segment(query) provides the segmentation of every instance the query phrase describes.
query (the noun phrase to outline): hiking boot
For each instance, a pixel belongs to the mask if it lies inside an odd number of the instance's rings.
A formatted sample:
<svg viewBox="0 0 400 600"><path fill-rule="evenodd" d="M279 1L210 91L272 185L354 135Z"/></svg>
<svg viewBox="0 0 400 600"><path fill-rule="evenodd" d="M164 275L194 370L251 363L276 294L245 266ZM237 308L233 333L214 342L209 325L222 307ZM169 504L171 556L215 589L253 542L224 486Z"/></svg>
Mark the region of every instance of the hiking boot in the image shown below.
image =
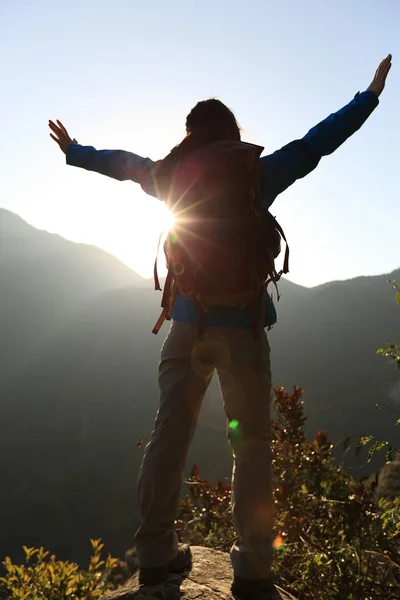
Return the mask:
<svg viewBox="0 0 400 600"><path fill-rule="evenodd" d="M190 570L192 565L192 559L189 545L185 544L179 544L178 551L176 557L170 561L167 565L156 567L141 567L139 573L139 584L148 586L152 585L156 585L168 579L170 574L174 574L183 575L185 572Z"/></svg>
<svg viewBox="0 0 400 600"><path fill-rule="evenodd" d="M238 600L278 600L280 596L272 582L271 578L256 580L252 580L236 576L235 576L231 587L232 595Z"/></svg>
<svg viewBox="0 0 400 600"><path fill-rule="evenodd" d="M188 544L179 544L178 548L178 552L175 558L171 560L168 564L168 569L170 573L180 574L181 575L192 568L192 557L190 547Z"/></svg>

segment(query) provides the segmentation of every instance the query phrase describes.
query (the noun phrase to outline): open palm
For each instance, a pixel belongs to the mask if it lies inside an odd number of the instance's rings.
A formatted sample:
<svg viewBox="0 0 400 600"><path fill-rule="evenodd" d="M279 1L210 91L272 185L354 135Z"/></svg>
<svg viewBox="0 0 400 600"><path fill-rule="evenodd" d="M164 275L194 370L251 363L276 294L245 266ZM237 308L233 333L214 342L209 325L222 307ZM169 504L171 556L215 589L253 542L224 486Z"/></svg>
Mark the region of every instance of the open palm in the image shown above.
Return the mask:
<svg viewBox="0 0 400 600"><path fill-rule="evenodd" d="M390 53L380 64L377 69L374 78L371 83L367 90L372 91L379 97L385 87L386 79L392 65L392 56Z"/></svg>
<svg viewBox="0 0 400 600"><path fill-rule="evenodd" d="M66 153L68 147L72 144L76 144L78 143L76 139L70 137L66 129L62 123L58 119L55 124L53 121L49 120L49 126L53 133L50 133L50 137L57 143L62 151Z"/></svg>

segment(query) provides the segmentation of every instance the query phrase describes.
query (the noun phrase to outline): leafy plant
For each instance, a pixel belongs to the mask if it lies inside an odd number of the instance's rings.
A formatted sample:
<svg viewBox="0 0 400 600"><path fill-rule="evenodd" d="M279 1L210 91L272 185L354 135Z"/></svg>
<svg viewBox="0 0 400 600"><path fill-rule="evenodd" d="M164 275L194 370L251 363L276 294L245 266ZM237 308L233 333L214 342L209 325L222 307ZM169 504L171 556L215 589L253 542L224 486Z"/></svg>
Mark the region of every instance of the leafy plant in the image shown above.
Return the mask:
<svg viewBox="0 0 400 600"><path fill-rule="evenodd" d="M105 560L100 559L103 546L100 540L91 540L93 552L89 562L87 571L82 571L76 563L57 560L55 554L50 554L42 548L32 548L24 547L25 565L15 565L8 556L3 563L7 574L0 578L0 597L9 600L97 600L110 589L114 589L114 585L108 580L111 570L118 565L118 561L109 555Z"/></svg>
<svg viewBox="0 0 400 600"><path fill-rule="evenodd" d="M304 430L305 420L302 389L295 387L291 395L281 388L275 388L276 419L272 422L273 434L272 448L275 503L275 553L274 570L277 581L301 600L309 599L344 600L385 599L395 598L400 585L400 532L387 510L393 510L393 505L387 506L384 499L377 500L373 489L345 474L342 468L335 465L333 458L333 445L324 431L318 431L312 441L307 440ZM234 537L230 515L230 484L220 482L214 485L202 478L195 466L188 481L190 494L181 502L177 525L181 538L190 540L197 536L196 542L227 551Z"/></svg>

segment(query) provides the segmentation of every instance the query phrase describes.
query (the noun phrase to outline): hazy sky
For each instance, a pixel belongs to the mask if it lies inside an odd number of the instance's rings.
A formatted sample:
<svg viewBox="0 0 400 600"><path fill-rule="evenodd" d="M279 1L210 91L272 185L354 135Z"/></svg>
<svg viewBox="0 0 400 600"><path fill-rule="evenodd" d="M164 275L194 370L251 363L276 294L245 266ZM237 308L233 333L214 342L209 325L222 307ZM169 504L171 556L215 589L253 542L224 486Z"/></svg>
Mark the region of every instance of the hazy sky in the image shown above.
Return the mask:
<svg viewBox="0 0 400 600"><path fill-rule="evenodd" d="M144 195L137 184L123 183L65 165L64 156L48 135L47 119L61 119L78 142L101 148L122 148L158 160L183 137L186 114L197 101L215 95L232 107L249 140L258 141L269 152L304 134L319 121L349 102L357 91L367 88L381 59L392 51L394 64L380 104L363 128L332 156L325 158L315 172L280 195L272 208L285 230L291 246L291 280L309 286L336 279L387 272L399 267L400 169L400 2L396 0L316 0L204 1L68 0L0 0L1 95L0 206L12 210L37 227L56 232L72 240L95 244L116 255L143 275L151 275L162 212L157 201Z"/></svg>

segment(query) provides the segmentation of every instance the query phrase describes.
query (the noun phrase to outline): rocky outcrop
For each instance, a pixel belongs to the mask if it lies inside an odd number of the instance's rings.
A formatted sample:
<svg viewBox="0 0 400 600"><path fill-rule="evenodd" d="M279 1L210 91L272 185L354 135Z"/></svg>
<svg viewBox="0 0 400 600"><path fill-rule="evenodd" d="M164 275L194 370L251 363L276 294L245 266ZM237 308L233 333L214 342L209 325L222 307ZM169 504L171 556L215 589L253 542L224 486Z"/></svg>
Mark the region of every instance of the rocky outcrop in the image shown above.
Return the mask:
<svg viewBox="0 0 400 600"><path fill-rule="evenodd" d="M138 575L134 576L122 587L106 596L101 600L234 600L230 590L232 579L232 571L229 554L198 546L192 546L193 567L187 577L182 578L173 574L163 585L139 588ZM267 600L296 600L293 596L276 587L276 595Z"/></svg>

